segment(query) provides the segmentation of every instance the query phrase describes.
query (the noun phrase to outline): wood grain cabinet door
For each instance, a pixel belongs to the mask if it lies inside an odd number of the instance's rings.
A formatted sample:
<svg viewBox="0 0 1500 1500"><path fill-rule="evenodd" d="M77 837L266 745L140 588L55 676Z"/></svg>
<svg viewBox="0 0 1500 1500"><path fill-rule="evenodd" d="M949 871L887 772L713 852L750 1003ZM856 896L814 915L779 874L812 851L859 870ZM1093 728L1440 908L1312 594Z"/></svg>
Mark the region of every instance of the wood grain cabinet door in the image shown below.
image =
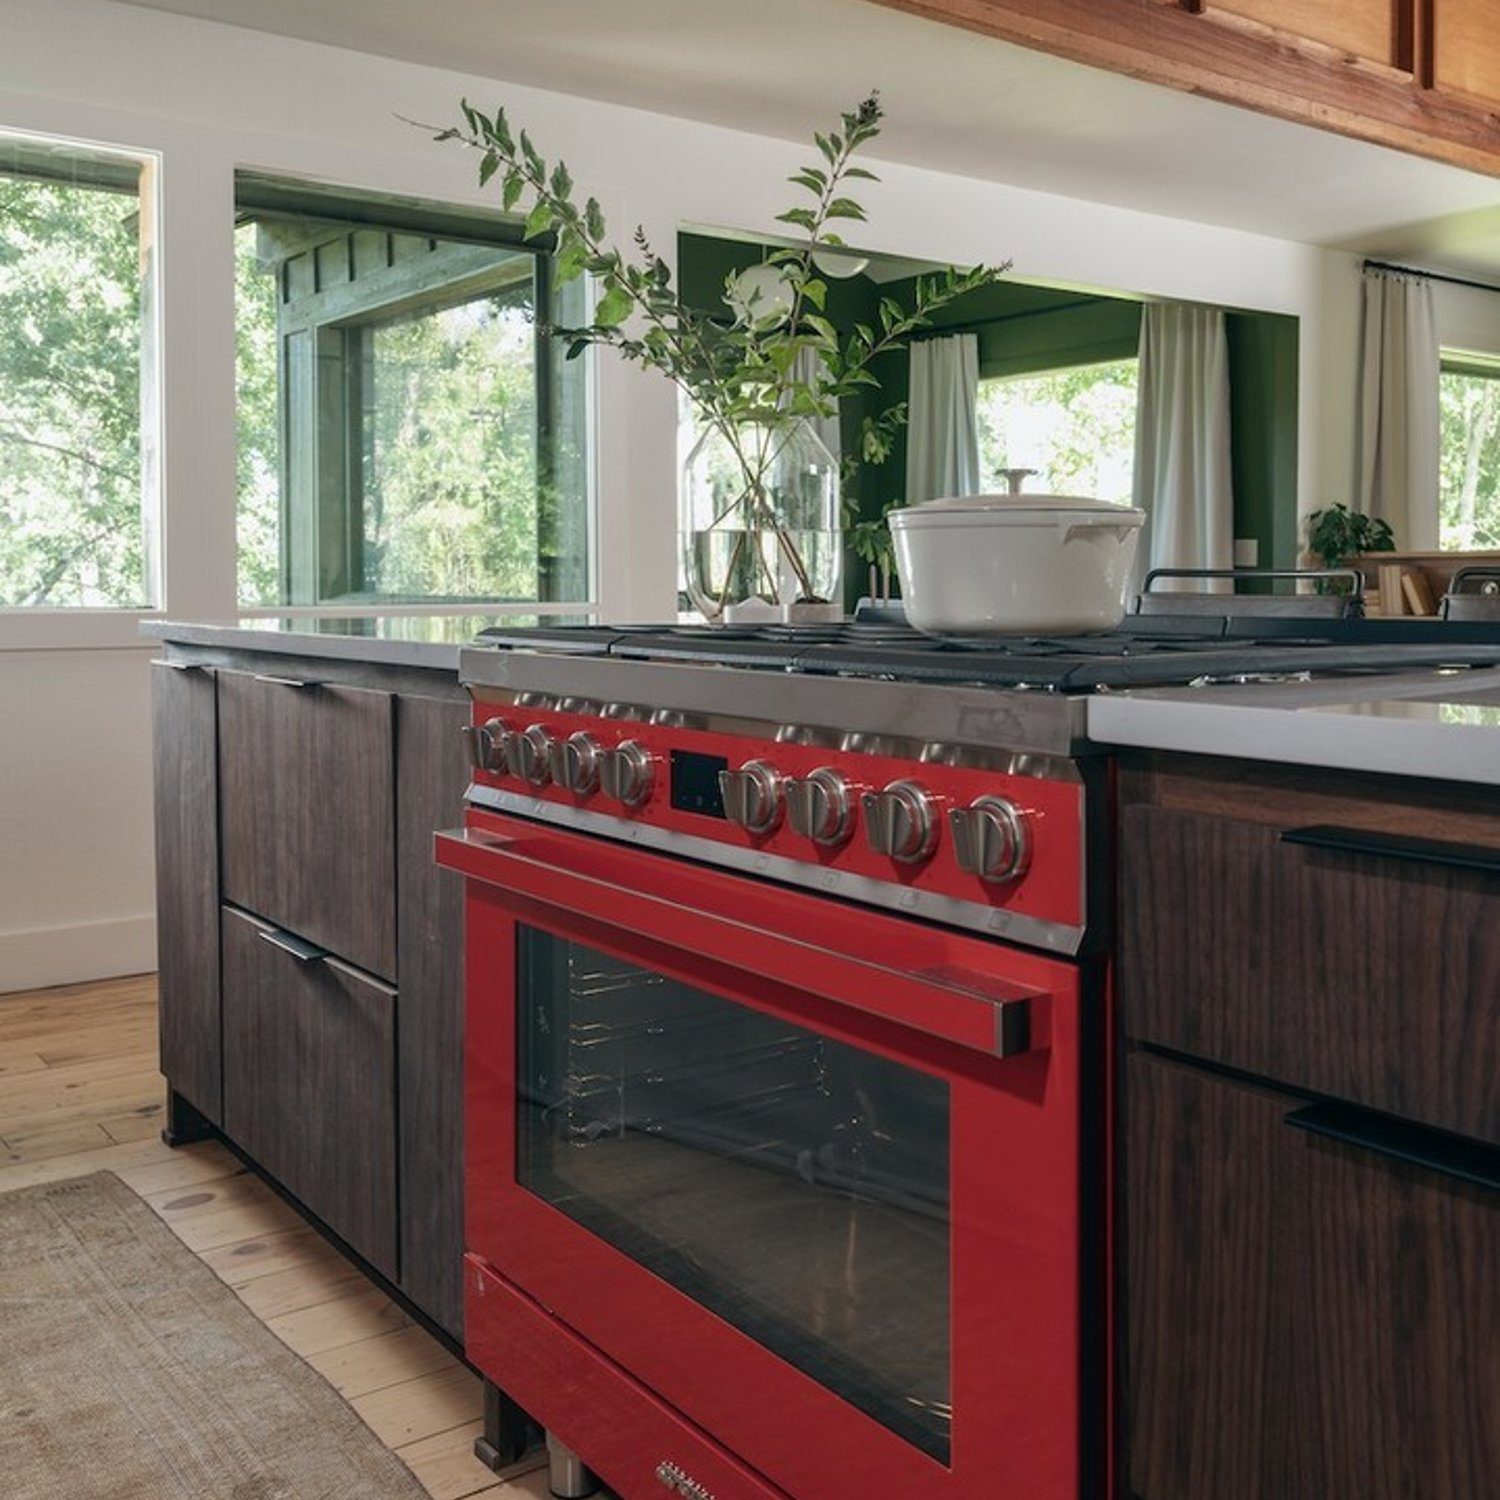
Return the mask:
<svg viewBox="0 0 1500 1500"><path fill-rule="evenodd" d="M1500 1191L1297 1127L1305 1102L1136 1051L1126 1065L1127 1459L1130 1492L1141 1500L1330 1500L1451 1500L1500 1494ZM1430 1132L1439 1158L1450 1147ZM1500 1175L1500 1151L1488 1153Z"/></svg>
<svg viewBox="0 0 1500 1500"><path fill-rule="evenodd" d="M1353 57L1401 68L1410 68L1409 42L1412 10L1416 0L1206 0L1201 9L1210 17L1220 13L1244 18L1291 37L1318 42Z"/></svg>
<svg viewBox="0 0 1500 1500"><path fill-rule="evenodd" d="M216 742L216 688L214 672L193 664L158 661L152 669L158 965L161 1067L171 1087L216 1125L222 1121L220 1015L219 864Z"/></svg>
<svg viewBox="0 0 1500 1500"><path fill-rule="evenodd" d="M1440 848L1427 857L1420 837L1383 833L1361 847L1359 829L1340 847L1341 830L1285 825L1248 802L1244 818L1152 805L1126 806L1121 819L1121 911L1119 993L1124 1030L1133 1038L1297 1088L1342 1099L1494 1143L1500 1143L1500 872L1445 862Z"/></svg>
<svg viewBox="0 0 1500 1500"><path fill-rule="evenodd" d="M1430 0L1432 7L1433 82L1438 89L1470 98L1484 105L1500 107L1500 0Z"/></svg>
<svg viewBox="0 0 1500 1500"><path fill-rule="evenodd" d="M326 948L357 967L391 981L396 977L395 870L392 701L390 693L289 677L220 673L220 771L223 841L223 898Z"/></svg>
<svg viewBox="0 0 1500 1500"><path fill-rule="evenodd" d="M460 824L470 769L461 732L469 717L469 701L401 696L396 701L399 983L399 1045L402 1286L408 1295L455 1338L463 1335L464 1013L463 970L463 881L453 873L438 868L433 859L433 832Z"/></svg>
<svg viewBox="0 0 1500 1500"><path fill-rule="evenodd" d="M394 1281L398 1273L396 1162L396 991L267 923L228 907L223 910L224 998L224 1129L236 1142L376 1269Z"/></svg>

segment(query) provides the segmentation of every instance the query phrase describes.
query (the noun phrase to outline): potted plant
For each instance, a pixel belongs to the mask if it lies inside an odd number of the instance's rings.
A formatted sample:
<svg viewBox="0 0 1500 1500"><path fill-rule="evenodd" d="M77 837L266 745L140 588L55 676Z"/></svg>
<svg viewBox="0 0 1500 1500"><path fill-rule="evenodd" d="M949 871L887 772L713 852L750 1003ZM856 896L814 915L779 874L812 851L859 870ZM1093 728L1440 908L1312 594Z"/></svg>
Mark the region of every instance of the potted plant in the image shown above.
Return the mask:
<svg viewBox="0 0 1500 1500"><path fill-rule="evenodd" d="M1363 553L1395 551L1393 530L1386 521L1350 509L1341 502L1329 507L1312 512L1307 518L1308 553L1326 568L1338 568Z"/></svg>
<svg viewBox="0 0 1500 1500"><path fill-rule="evenodd" d="M947 270L917 278L911 307L883 297L876 322L842 332L824 315L828 289L816 259L845 246L836 225L866 220L864 208L847 190L852 181L876 179L853 159L879 132L882 108L875 94L841 117L839 130L814 134L819 162L801 168L788 179L807 196L778 216L793 243L771 251L753 275L732 277L726 286L729 320L685 304L673 286L671 269L638 228L627 251L610 243L604 216L595 197L580 199L565 163L546 161L524 130L513 130L502 108L489 116L464 100L461 123L434 135L478 150L480 183L498 182L504 208L524 212L527 237L553 236L559 285L589 273L598 284L590 323L554 330L572 359L594 344L669 377L687 394L703 432L683 475L679 531L689 595L704 618L719 622L749 612L836 606L841 593L842 537L838 467L816 433L815 422L837 417L839 400L880 386L870 367L875 359L929 325L933 314L956 298L995 281L1008 266ZM863 454L872 460L906 417L902 406L864 423Z"/></svg>

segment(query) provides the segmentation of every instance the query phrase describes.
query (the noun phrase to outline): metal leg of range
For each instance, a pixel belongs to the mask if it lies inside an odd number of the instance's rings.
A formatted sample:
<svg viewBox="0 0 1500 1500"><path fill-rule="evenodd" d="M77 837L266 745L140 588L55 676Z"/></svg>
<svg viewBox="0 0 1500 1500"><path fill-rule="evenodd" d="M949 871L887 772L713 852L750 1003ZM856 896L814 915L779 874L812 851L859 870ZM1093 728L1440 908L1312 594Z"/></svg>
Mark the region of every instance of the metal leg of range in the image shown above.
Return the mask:
<svg viewBox="0 0 1500 1500"><path fill-rule="evenodd" d="M577 1500L594 1494L600 1487L599 1481L576 1454L549 1432L547 1438L549 1461L549 1482L552 1495L560 1500Z"/></svg>
<svg viewBox="0 0 1500 1500"><path fill-rule="evenodd" d="M492 1471L499 1472L519 1462L530 1449L542 1441L541 1429L524 1410L492 1382L486 1379L484 1383L483 1433L474 1441L475 1456Z"/></svg>
<svg viewBox="0 0 1500 1500"><path fill-rule="evenodd" d="M169 1090L166 1103L166 1122L161 1132L161 1139L168 1146L173 1148L210 1138L215 1132L212 1123L199 1111L185 1099L174 1091Z"/></svg>

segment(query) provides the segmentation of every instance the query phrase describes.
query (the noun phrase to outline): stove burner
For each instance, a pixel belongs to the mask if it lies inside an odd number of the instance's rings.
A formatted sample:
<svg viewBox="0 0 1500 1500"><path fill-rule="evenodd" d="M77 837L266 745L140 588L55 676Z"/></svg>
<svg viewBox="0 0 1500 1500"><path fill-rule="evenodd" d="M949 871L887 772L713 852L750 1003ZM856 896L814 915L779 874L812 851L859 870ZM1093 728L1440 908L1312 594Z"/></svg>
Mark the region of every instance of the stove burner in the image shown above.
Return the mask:
<svg viewBox="0 0 1500 1500"><path fill-rule="evenodd" d="M1130 615L1115 632L1058 637L925 636L887 616L827 625L706 626L688 624L495 628L482 632L480 643L507 650L577 653L626 659L705 664L748 670L1045 691L1068 694L1135 687L1271 681L1302 677L1500 665L1500 623L1391 619L1345 619L1286 616L1209 616Z"/></svg>

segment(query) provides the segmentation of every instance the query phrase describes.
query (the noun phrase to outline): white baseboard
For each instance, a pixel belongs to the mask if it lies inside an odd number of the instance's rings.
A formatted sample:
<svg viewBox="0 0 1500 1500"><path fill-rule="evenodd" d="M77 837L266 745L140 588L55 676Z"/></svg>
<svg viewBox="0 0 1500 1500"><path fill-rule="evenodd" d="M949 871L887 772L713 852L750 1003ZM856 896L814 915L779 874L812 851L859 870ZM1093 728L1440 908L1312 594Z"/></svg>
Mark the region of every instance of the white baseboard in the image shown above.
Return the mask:
<svg viewBox="0 0 1500 1500"><path fill-rule="evenodd" d="M136 917L0 933L0 994L153 971L157 967L155 917L149 914Z"/></svg>

